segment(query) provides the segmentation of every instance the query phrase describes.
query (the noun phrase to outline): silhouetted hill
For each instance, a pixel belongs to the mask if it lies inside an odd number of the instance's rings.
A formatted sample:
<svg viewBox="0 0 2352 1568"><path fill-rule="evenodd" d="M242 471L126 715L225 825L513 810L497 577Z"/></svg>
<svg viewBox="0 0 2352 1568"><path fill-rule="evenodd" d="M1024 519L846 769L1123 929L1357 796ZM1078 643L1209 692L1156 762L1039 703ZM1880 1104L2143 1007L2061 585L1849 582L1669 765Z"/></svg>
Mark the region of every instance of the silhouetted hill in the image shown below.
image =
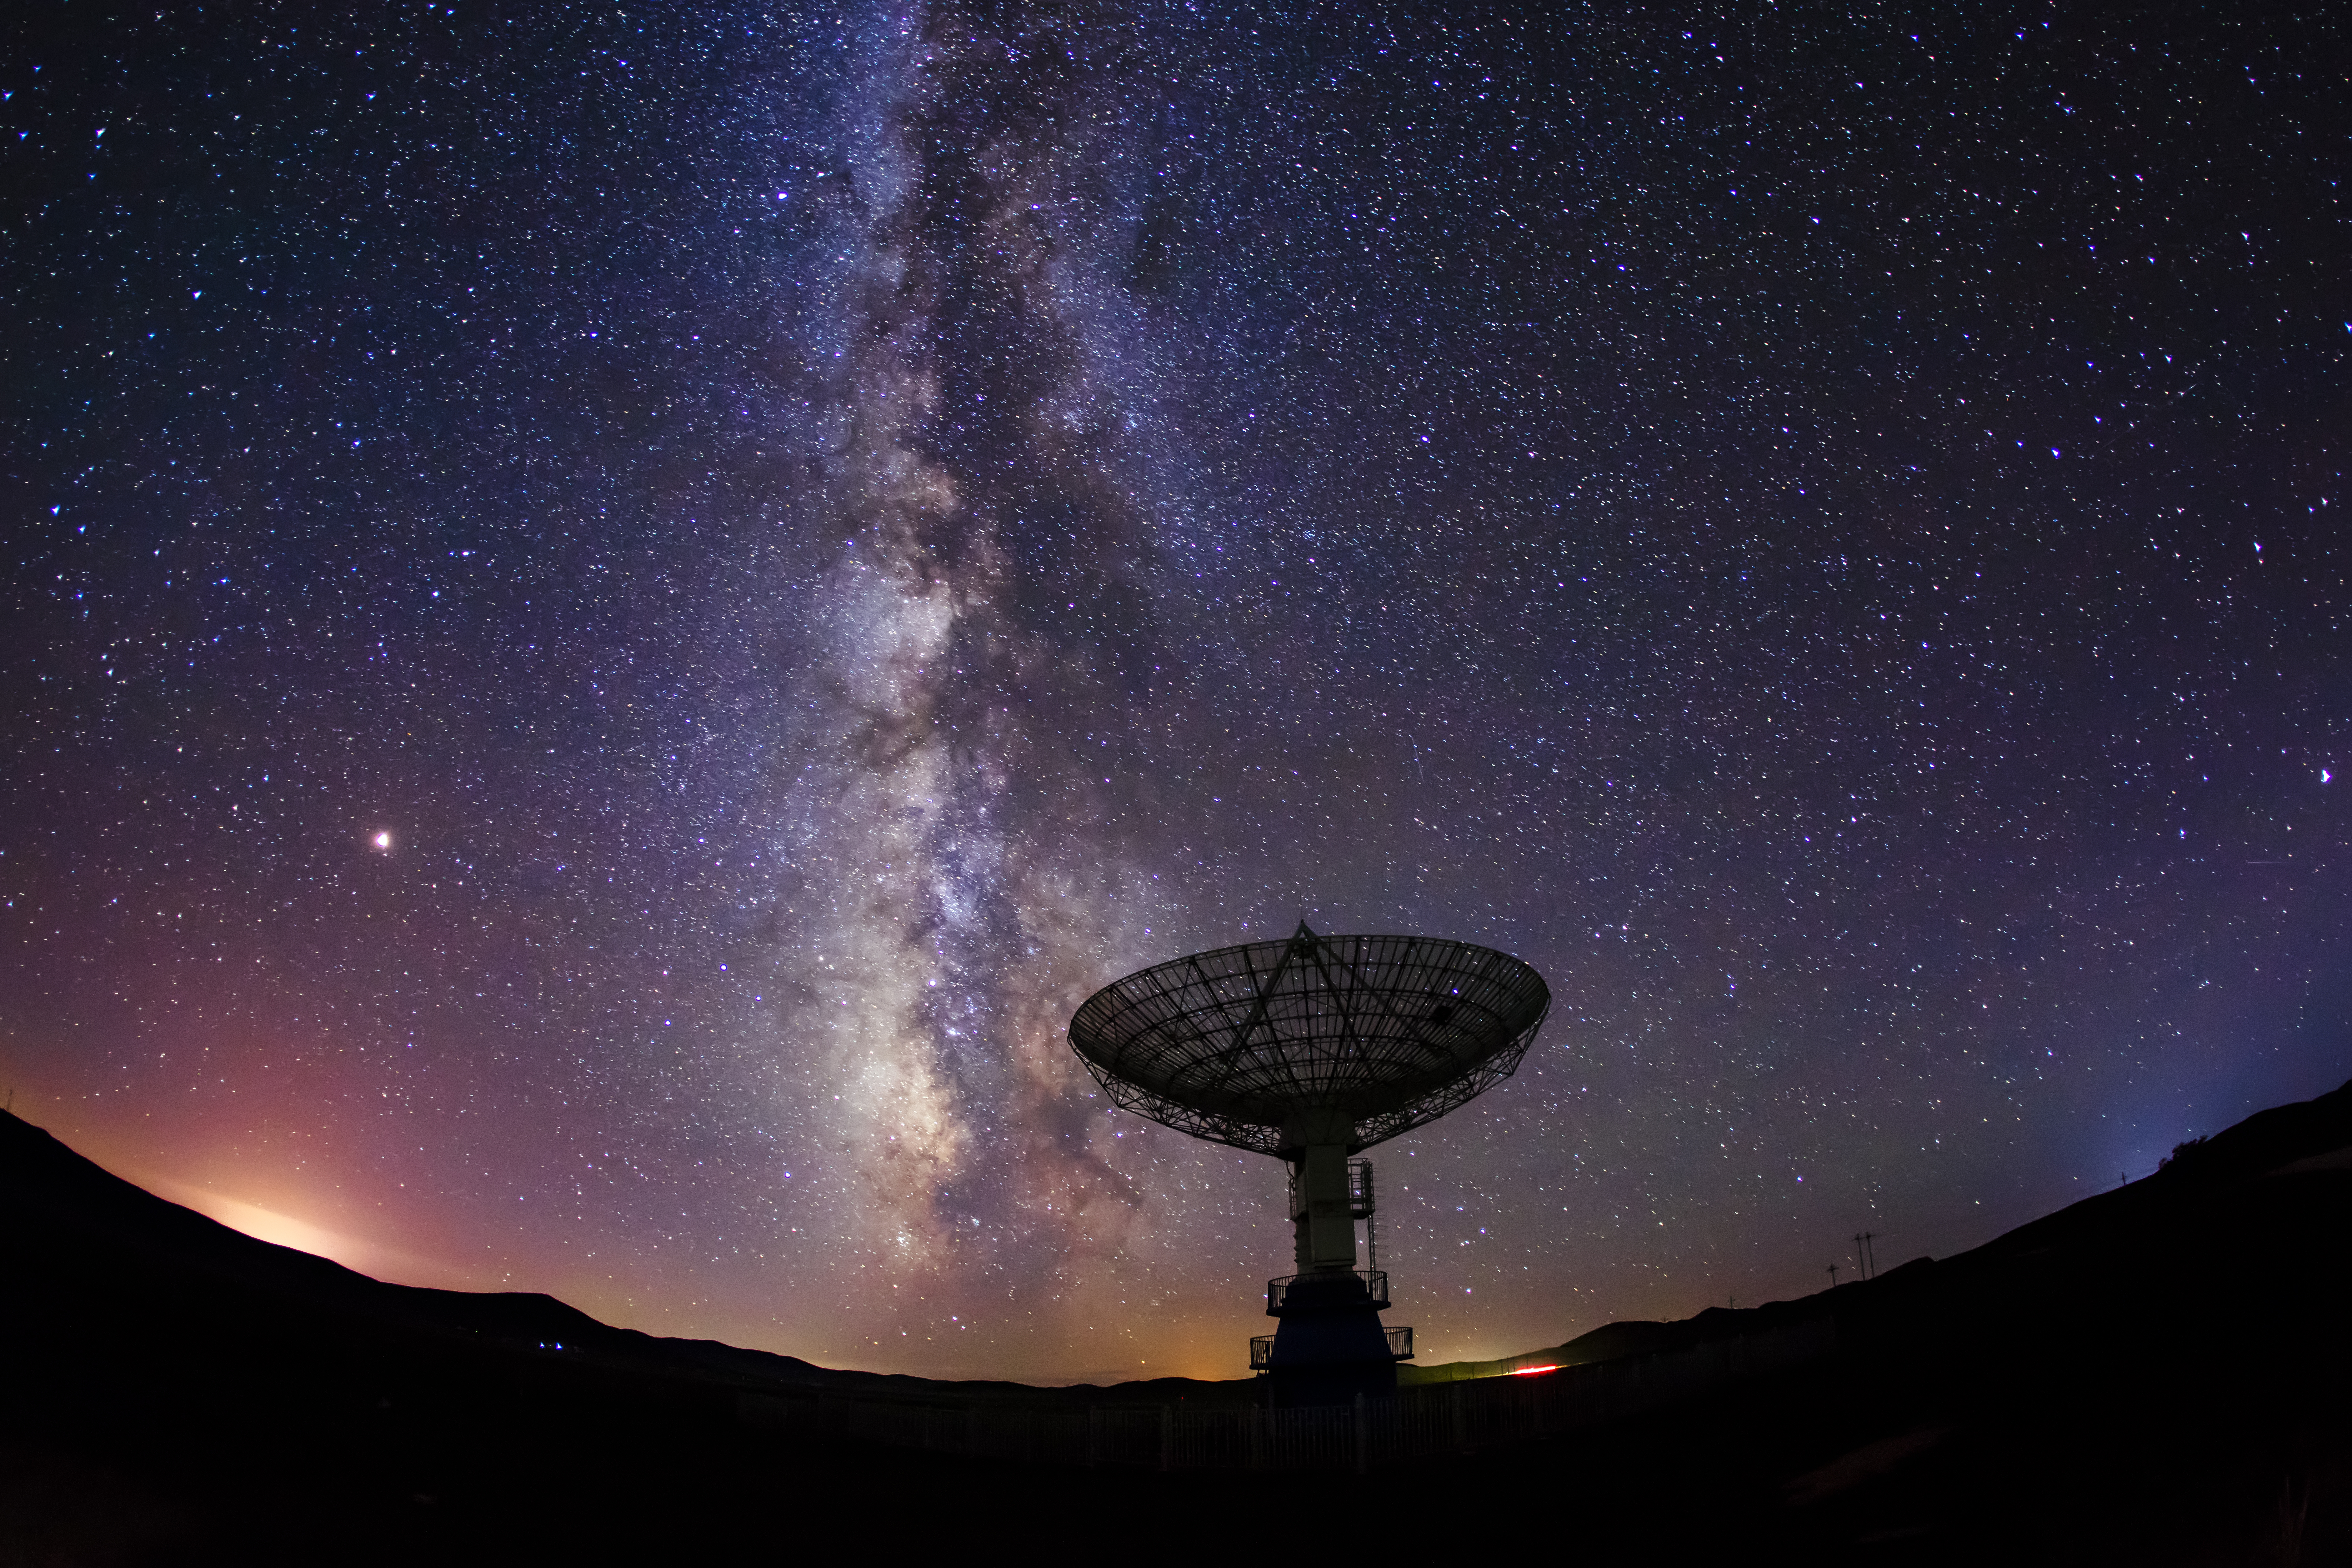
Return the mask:
<svg viewBox="0 0 2352 1568"><path fill-rule="evenodd" d="M1662 1354L1822 1317L1834 1317L1850 1334L1890 1327L1937 1304L1966 1300L1998 1321L2015 1317L2019 1332L2053 1331L2079 1310L2074 1304L2168 1280L2168 1289L2199 1299L2216 1282L2243 1279L2255 1289L2284 1259L2248 1257L2237 1267L2217 1270L2199 1244L2228 1245L2227 1236L2241 1225L2268 1228L2307 1209L2332 1213L2352 1172L2352 1082L2315 1100L2262 1111L2219 1134L2185 1146L2148 1178L2091 1196L1949 1259L1914 1259L1873 1279L1752 1309L1711 1308L1680 1321L1622 1321L1514 1360L1580 1364L1629 1356ZM2128 1303L2114 1300L2108 1308L2125 1321L2136 1314ZM2316 1185L2291 1181L2306 1175L2331 1179ZM2289 1252L2307 1256L2313 1237Z"/></svg>
<svg viewBox="0 0 2352 1568"><path fill-rule="evenodd" d="M1087 1386L1048 1390L1010 1382L955 1382L820 1367L798 1359L703 1340L663 1338L605 1324L543 1292L461 1292L386 1283L314 1255L250 1237L114 1175L22 1120L0 1111L0 1217L20 1237L43 1237L68 1253L103 1253L84 1261L112 1272L130 1267L176 1279L184 1289L254 1297L344 1325L349 1332L455 1336L478 1346L577 1357L644 1370L719 1379L748 1387L951 1389L962 1396L1083 1397L1102 1392ZM1189 1381L1162 1379L1136 1388L1172 1386Z"/></svg>
<svg viewBox="0 0 2352 1568"><path fill-rule="evenodd" d="M1979 1248L1942 1260L1917 1258L1878 1276L1801 1298L1744 1309L1711 1308L1681 1321L1622 1320L1561 1342L1489 1363L1447 1363L1419 1369L1425 1381L1496 1375L1513 1367L1549 1363L1570 1366L1677 1352L1828 1317L1853 1330L1906 1313L1906 1304L2017 1287L2020 1304L2049 1287L2021 1279L2014 1266L2051 1264L2062 1279L2109 1268L2136 1279L2242 1202L2262 1210L2300 1205L2247 1183L2272 1176L2352 1173L2352 1083L2310 1101L2267 1110L2219 1134L2186 1146L2149 1178L2099 1194L2005 1234Z"/></svg>
<svg viewBox="0 0 2352 1568"><path fill-rule="evenodd" d="M463 1292L386 1284L313 1255L256 1239L118 1178L21 1120L0 1112L0 1215L18 1237L39 1236L74 1252L105 1251L110 1268L134 1264L180 1278L190 1286L268 1295L289 1307L422 1332L466 1335L494 1343L571 1348L692 1370L721 1369L763 1379L790 1380L824 1375L805 1363L706 1342L664 1340L608 1326L545 1294Z"/></svg>
<svg viewBox="0 0 2352 1568"><path fill-rule="evenodd" d="M1392 1551L1522 1548L1530 1520L1551 1521L1580 1554L1604 1562L1806 1554L1811 1561L2236 1563L2339 1561L2352 1546L2347 1295L2352 1279L2352 1084L2313 1101L2267 1111L2192 1146L2154 1176L2072 1205L1974 1250L1789 1302L1601 1328L1549 1352L1563 1362L1662 1367L1702 1346L1802 1333L1829 1354L1735 1382L1692 1385L1673 1403L1573 1436L1360 1478L1030 1469L746 1427L760 1401L917 1396L932 1404L1246 1398L1250 1385L1165 1380L1095 1391L901 1380L609 1327L541 1294L475 1294L395 1287L240 1234L136 1189L12 1118L0 1118L0 1204L12 1260L0 1318L13 1357L0 1447L0 1563L728 1559L806 1549L970 1549L979 1541L1200 1550L1293 1538L1297 1499L1312 1493Z"/></svg>

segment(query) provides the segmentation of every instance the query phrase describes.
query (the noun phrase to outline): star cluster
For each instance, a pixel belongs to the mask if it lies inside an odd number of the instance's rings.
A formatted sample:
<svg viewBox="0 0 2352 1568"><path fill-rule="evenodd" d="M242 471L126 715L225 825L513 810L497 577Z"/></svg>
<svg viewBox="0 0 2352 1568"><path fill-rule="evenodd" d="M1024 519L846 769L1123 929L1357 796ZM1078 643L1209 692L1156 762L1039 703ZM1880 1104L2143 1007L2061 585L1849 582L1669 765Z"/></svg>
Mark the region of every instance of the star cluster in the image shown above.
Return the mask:
<svg viewBox="0 0 2352 1568"><path fill-rule="evenodd" d="M551 1291L611 1320L887 1370L1043 1377L1237 1373L1258 1280L1288 1268L1276 1167L1110 1113L1062 1037L1076 1003L1128 969L1291 926L1460 936L1527 957L1559 1002L1517 1079L1381 1151L1381 1255L1428 1360L1527 1350L1605 1321L1810 1289L1864 1229L1898 1258L1969 1245L2349 1068L2342 771L2352 756L2343 472L2352 289L2341 24L2319 13L1782 7L573 6L464 0L453 5L22 12L0 57L8 561L0 625L0 1055L21 1112L167 1194L396 1279Z"/></svg>

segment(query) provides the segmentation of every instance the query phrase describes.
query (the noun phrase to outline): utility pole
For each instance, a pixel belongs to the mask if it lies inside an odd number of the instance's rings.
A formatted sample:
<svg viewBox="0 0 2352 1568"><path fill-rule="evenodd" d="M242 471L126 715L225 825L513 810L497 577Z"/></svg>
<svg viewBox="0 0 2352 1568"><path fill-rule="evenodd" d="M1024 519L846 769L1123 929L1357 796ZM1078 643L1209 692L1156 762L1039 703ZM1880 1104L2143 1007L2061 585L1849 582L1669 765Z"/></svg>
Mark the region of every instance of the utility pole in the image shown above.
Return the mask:
<svg viewBox="0 0 2352 1568"><path fill-rule="evenodd" d="M1862 1237L1866 1273L1865 1278L1875 1278L1874 1247L1874 1233L1864 1232Z"/></svg>
<svg viewBox="0 0 2352 1568"><path fill-rule="evenodd" d="M1838 1268L1837 1265L1832 1264L1827 1268L1831 1282L1831 1287L1833 1290L1838 1283L1837 1279Z"/></svg>
<svg viewBox="0 0 2352 1568"><path fill-rule="evenodd" d="M1860 1277L1866 1280L1870 1276L1864 1250L1863 1233L1855 1233L1852 1239Z"/></svg>

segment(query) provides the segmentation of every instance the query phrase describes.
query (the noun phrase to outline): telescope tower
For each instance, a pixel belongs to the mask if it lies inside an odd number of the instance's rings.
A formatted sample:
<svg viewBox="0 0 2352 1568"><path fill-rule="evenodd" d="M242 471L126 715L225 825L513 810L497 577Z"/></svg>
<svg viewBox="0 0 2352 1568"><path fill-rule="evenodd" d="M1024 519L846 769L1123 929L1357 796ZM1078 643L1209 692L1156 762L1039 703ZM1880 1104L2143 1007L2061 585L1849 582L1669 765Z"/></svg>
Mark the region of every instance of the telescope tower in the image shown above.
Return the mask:
<svg viewBox="0 0 2352 1568"><path fill-rule="evenodd" d="M1165 962L1110 984L1080 1005L1069 1027L1070 1042L1115 1105L1196 1137L1277 1157L1288 1164L1295 1273L1267 1281L1266 1308L1276 1331L1252 1340L1251 1361L1284 1404L1320 1404L1395 1387L1395 1363L1412 1356L1411 1328L1384 1328L1378 1314L1391 1307L1387 1274L1376 1266L1374 1171L1360 1152L1454 1110L1515 1071L1550 1007L1549 988L1529 964L1496 951L1456 942L1402 935L1319 935L1302 922L1287 940L1238 945ZM1358 1267L1358 1223L1365 1225L1365 1267Z"/></svg>

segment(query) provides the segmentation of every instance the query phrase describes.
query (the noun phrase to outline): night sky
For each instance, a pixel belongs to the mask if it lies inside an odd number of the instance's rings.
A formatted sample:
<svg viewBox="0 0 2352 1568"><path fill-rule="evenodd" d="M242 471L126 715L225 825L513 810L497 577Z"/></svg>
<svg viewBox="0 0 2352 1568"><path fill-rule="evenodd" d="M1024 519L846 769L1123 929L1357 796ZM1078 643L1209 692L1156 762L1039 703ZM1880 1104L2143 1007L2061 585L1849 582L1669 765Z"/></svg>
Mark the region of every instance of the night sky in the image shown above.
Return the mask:
<svg viewBox="0 0 2352 1568"><path fill-rule="evenodd" d="M1262 1280L1291 1268L1279 1165L1109 1113L1063 1036L1085 994L1145 963L1292 928L1461 937L1528 959L1558 1000L1518 1077L1446 1121L1380 1148L1381 1258L1427 1362L1534 1349L1605 1322L1812 1290L1870 1229L1880 1262L1953 1251L2154 1164L2175 1142L2352 1076L2352 583L2340 525L2352 416L2352 55L2332 6L1563 6L1548 18L1464 6L526 5L131 8L26 0L1 33L0 1068L18 1112L162 1194L396 1280L550 1291L611 1321L883 1370L1048 1378L1243 1373Z"/></svg>

